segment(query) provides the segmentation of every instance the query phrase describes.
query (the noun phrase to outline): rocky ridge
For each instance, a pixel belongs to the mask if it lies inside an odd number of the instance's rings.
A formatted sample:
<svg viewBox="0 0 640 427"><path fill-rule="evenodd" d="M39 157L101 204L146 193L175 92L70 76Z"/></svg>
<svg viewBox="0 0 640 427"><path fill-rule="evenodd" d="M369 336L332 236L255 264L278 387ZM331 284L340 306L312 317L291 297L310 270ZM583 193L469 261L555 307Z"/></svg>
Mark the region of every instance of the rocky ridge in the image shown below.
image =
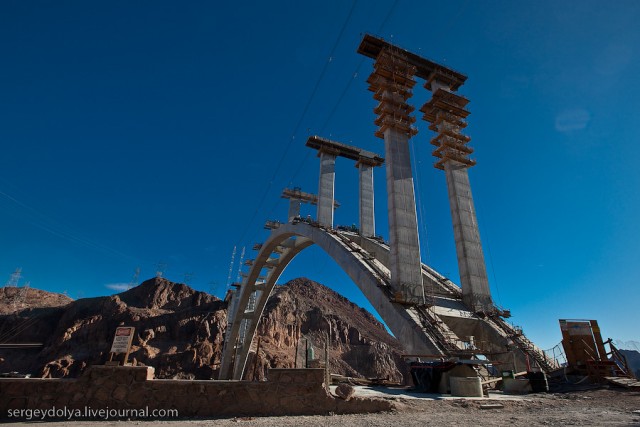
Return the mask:
<svg viewBox="0 0 640 427"><path fill-rule="evenodd" d="M87 366L104 363L107 359L115 328L122 324L136 328L130 360L155 367L157 378L216 378L226 327L227 303L214 296L162 278L153 278L136 287L116 295L71 301L43 291L38 291L43 303L39 303L38 298L32 298L27 306L12 313L0 313L0 342L41 342L45 346L40 350L0 350L0 372L17 371L41 377L77 377ZM258 357L250 357L246 376L263 378L269 367L295 367L297 346L297 366L301 367L305 361L305 348L308 341L315 356L309 363L318 365L324 357L324 338L330 335L329 350L331 372L349 376L385 378L401 382L406 368L400 358L400 345L372 315L325 286L301 277L276 288L268 302L254 342L254 349L260 340Z"/></svg>
<svg viewBox="0 0 640 427"><path fill-rule="evenodd" d="M298 367L302 367L305 360L306 343L311 344L319 364L323 363L325 339L329 337L329 361L332 372L348 376L372 378L383 378L397 382L403 382L404 362L400 359L401 347L397 340L388 334L383 325L368 312L325 286L304 278L299 278L275 289L265 308L263 317L256 334L260 337L261 349L258 356L258 372L264 372L264 367L284 365L295 367L296 343L298 348ZM253 359L248 364L256 363Z"/></svg>
<svg viewBox="0 0 640 427"><path fill-rule="evenodd" d="M0 315L5 315L29 308L35 308L58 307L64 306L74 300L63 294L53 293L33 288L25 287L5 287L0 288Z"/></svg>

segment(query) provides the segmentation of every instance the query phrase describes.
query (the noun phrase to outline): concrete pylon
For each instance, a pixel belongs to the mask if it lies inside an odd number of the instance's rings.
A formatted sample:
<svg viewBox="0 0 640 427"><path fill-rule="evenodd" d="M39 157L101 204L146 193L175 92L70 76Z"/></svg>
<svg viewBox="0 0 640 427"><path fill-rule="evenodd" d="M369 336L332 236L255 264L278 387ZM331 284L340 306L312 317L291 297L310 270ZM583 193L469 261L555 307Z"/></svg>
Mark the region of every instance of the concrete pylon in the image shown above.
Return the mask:
<svg viewBox="0 0 640 427"><path fill-rule="evenodd" d="M317 212L317 220L319 224L328 228L333 228L334 208L335 167L336 154L328 151L320 151L320 171L318 197Z"/></svg>
<svg viewBox="0 0 640 427"><path fill-rule="evenodd" d="M300 215L301 204L301 200L299 199L295 199L291 198L289 201L288 218L288 222L294 221L292 220Z"/></svg>
<svg viewBox="0 0 640 427"><path fill-rule="evenodd" d="M439 159L434 166L445 171L450 207L452 218L463 300L468 307L477 312L491 312L494 308L490 292L486 268L467 169L476 163L468 157L474 150L466 145L471 139L460 132L467 124L465 120L469 113L465 108L469 100L451 91L452 82L447 76L435 70L424 85L434 93L432 97L421 110L425 113L424 119L432 124L430 128L439 134L430 141L436 148L433 153Z"/></svg>
<svg viewBox="0 0 640 427"><path fill-rule="evenodd" d="M293 189L285 188L281 195L282 198L289 199L288 222L292 222L294 219L300 215L301 204L306 203L317 204L318 197L314 194L304 192L298 187L294 187Z"/></svg>
<svg viewBox="0 0 640 427"><path fill-rule="evenodd" d="M385 160L377 154L360 148L317 136L310 136L305 146L318 150L321 163L320 168L320 179L318 199L318 222L322 225L333 225L333 212L328 209L328 198L333 199L333 185L335 178L335 158L339 156L355 161L357 166L360 170L360 187L359 191L360 213L360 234L369 237L375 235L373 181L373 167L382 165ZM321 207L320 198L326 198L327 207ZM334 208L340 205L335 203Z"/></svg>
<svg viewBox="0 0 640 427"><path fill-rule="evenodd" d="M374 165L363 160L359 160L356 164L359 170L359 216L360 234L365 237L375 236L375 224L374 201L374 190L373 171Z"/></svg>
<svg viewBox="0 0 640 427"><path fill-rule="evenodd" d="M411 89L415 84L413 77L416 70L400 52L389 48L383 48L378 55L374 64L374 71L368 79L369 90L374 92L374 98L380 102L374 111L379 116L374 122L381 128L376 132L376 136L383 138L385 143L386 171L389 225L391 285L399 302L415 304L425 304L425 297L423 285L414 188L410 159L409 138L418 132L410 125L416 120L409 115L414 109L405 101L412 96Z"/></svg>
<svg viewBox="0 0 640 427"><path fill-rule="evenodd" d="M454 232L461 285L465 304L476 311L490 311L493 306L476 216L468 174L468 166L449 160L444 165Z"/></svg>

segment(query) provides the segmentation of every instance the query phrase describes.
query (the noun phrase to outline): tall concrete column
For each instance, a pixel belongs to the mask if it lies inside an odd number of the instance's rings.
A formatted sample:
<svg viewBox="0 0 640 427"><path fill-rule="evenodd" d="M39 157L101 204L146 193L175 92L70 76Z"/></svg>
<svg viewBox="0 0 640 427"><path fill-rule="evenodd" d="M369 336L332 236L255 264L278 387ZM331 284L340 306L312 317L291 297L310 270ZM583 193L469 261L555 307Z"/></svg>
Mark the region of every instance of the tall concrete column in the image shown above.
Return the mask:
<svg viewBox="0 0 640 427"><path fill-rule="evenodd" d="M301 191L300 187L295 187L291 189L286 188L282 191L281 197L289 200L288 222L292 222L294 219L300 215L301 205L302 203L306 203L317 204L317 195L308 193Z"/></svg>
<svg viewBox="0 0 640 427"><path fill-rule="evenodd" d="M368 237L374 235L375 231L373 205L373 178L372 167L383 165L384 159L375 153L317 136L309 136L305 146L318 150L318 157L320 157L320 176L317 202L318 206L318 223L333 228L333 212L339 205L334 199L335 161L338 156L356 161L356 167L360 168L360 188L359 193L361 234Z"/></svg>
<svg viewBox="0 0 640 427"><path fill-rule="evenodd" d="M460 278L465 304L476 311L489 310L493 305L491 297L485 263L468 174L468 166L449 160L444 163L444 165L455 239Z"/></svg>
<svg viewBox="0 0 640 427"><path fill-rule="evenodd" d="M467 126L466 119L469 113L466 109L467 99L452 91L451 77L436 70L430 76L425 86L433 92L432 99L427 102L421 110L425 113L424 119L431 123L430 129L434 130L439 134L430 141L436 148L433 153L439 159L434 166L445 171L454 232L461 285L465 304L474 311L493 311L493 306L472 195L469 181L468 168L476 164L469 156L474 150L467 145L471 138L461 133L462 129Z"/></svg>
<svg viewBox="0 0 640 427"><path fill-rule="evenodd" d="M396 129L390 128L384 131L385 145L386 169L388 204L391 282L393 287L401 292L403 300L407 302L424 303L424 292L422 280L421 262L414 188L410 159L409 138L407 134Z"/></svg>
<svg viewBox="0 0 640 427"><path fill-rule="evenodd" d="M289 222L290 222L296 217L300 215L301 203L302 203L300 199L296 199L292 198L289 200L288 221Z"/></svg>
<svg viewBox="0 0 640 427"><path fill-rule="evenodd" d="M335 174L335 168L336 154L325 151L320 151L320 171L318 195L317 214L317 221L322 225L328 228L333 228L334 208L334 196Z"/></svg>
<svg viewBox="0 0 640 427"><path fill-rule="evenodd" d="M359 214L360 234L365 237L375 236L374 197L373 170L373 166L362 161L359 161L356 166L359 168Z"/></svg>
<svg viewBox="0 0 640 427"><path fill-rule="evenodd" d="M416 69L401 51L391 48L384 48L377 56L374 66L374 71L368 80L375 99L381 102L373 111L380 116L374 121L380 128L375 135L384 139L385 148L390 249L390 264L391 282L397 301L414 304L425 304L425 298L423 285L415 199L409 147L409 138L418 131L411 125L416 119L409 114L415 109L406 102L412 95L411 90L415 83L414 76Z"/></svg>

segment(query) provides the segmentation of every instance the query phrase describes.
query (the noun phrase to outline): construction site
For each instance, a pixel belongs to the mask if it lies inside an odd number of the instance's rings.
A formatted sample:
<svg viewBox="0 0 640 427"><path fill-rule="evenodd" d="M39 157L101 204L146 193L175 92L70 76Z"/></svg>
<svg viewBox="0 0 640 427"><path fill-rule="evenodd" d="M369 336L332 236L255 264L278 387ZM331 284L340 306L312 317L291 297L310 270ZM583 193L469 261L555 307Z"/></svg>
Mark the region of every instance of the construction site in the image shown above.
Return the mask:
<svg viewBox="0 0 640 427"><path fill-rule="evenodd" d="M464 424L486 415L472 415L476 409L497 410L514 417L500 419L499 424L517 421L518 408L558 408L559 393L586 393L584 399L598 399L603 390L619 390L621 406L637 402L640 386L633 367L612 339L604 339L596 320L558 319L563 342L546 352L525 336L522 329L509 323L511 311L495 303L490 287L468 171L477 165L466 133L469 99L458 93L468 76L367 33L356 51L373 62L373 70L366 81L375 101L375 134L385 146L379 154L321 136L309 136L304 145L318 155L318 192L306 192L297 187L283 189L281 196L289 202L286 218L268 219L263 226L271 233L265 241L254 245L255 256L243 262L247 269L222 300L201 294L198 304L207 304L206 315L190 333L199 335L206 324L207 358L197 366L207 379L182 378L168 367L152 367L161 350L146 345L166 330L159 326L142 330L140 316L110 321L107 335L118 329L111 351L103 349L109 339L101 336L99 354L90 360L61 359L40 370L41 380L16 373L0 378L0 408L4 416L12 411L52 405L74 408L107 406L120 409L141 406L175 408L182 417L246 417L280 415L315 415L386 412L383 418L361 418L392 423L394 411L430 412L435 423L454 423L439 412L460 409L457 420ZM338 320L371 323L382 332L385 328L370 317L357 321L348 313L328 321L327 313L315 308L304 323L293 313L285 320L271 321L274 294L283 302L286 295L276 287L285 269L299 253L313 245L322 249L351 279L373 307L393 336L385 345L365 337L362 329L341 326ZM445 174L460 281L455 283L422 261L411 153L408 141L417 134L412 96L418 81L431 96L419 109L432 137L434 167ZM51 351L51 345L27 340L42 339L36 333L28 334L30 285L18 286L22 271L18 268L2 291L7 313L0 328L3 368L24 351ZM195 300L189 288L166 281L160 276L118 295L117 304L154 310L174 310L170 304L158 305L158 301ZM358 222L350 226L334 225L334 212L342 205L335 199L336 161L352 162L358 170ZM376 232L374 168L385 168L388 215L388 242ZM628 416L615 421L639 422L638 408L625 407ZM367 378L363 365L387 366L367 375L388 375ZM267 361L264 349L276 342L277 354ZM300 214L302 205L315 205L316 216ZM155 379L154 373L171 372L172 379ZM200 360L203 350L194 346L192 360ZM324 299L338 298L317 287ZM562 424L570 420L559 415L552 421ZM154 293L153 303L140 302ZM77 380L55 379L73 374ZM382 349L374 357L373 344ZM158 298L160 288L170 293ZM484 423L497 419L487 414Z"/></svg>
<svg viewBox="0 0 640 427"><path fill-rule="evenodd" d="M255 352L253 337L268 297L284 269L302 249L316 244L329 254L354 281L404 347L405 356L430 372L432 361L451 362L468 367L459 371L471 375L473 367L491 367L510 366L513 378L537 372L543 377L566 371L566 366L581 366L581 372L586 374L585 359L591 359L589 376L605 379L605 371L624 378L633 378L633 373L609 339L610 350L606 352L596 322L587 323L591 332L580 337L584 347L564 351L570 356L565 360L558 359L563 353L548 355L523 335L521 329L508 323L510 311L494 304L490 291L468 174L475 161L470 158L469 136L462 134L469 112L465 110L468 100L456 92L466 79L465 75L400 48L374 36L365 35L357 52L374 60L374 70L368 80L369 88L378 104L375 108L377 131L376 136L384 140L384 156L317 136L310 137L305 145L318 152L320 166L317 195L286 188L281 196L290 201L287 222L269 221L264 226L272 231L267 241L254 247L259 255L246 263L251 267L244 279L229 296L231 307L220 371L220 379L240 379L244 377L246 362L250 352ZM408 104L416 78L423 79L425 88L432 92L432 97L420 110L435 135L431 140L436 168L445 171L461 282L456 285L421 261L414 190L408 141L417 132L412 124L417 120L409 114L416 108ZM334 199L335 163L338 157L353 161L359 170L359 227L355 229L334 229L333 212L340 204ZM389 216L389 243L377 238L375 228L372 167L386 167ZM317 205L317 216L313 219L299 216L301 202ZM563 321L564 342L568 342L579 322ZM450 390L451 386L445 382L439 390ZM479 390L480 378L473 380ZM432 383L434 392L441 385Z"/></svg>

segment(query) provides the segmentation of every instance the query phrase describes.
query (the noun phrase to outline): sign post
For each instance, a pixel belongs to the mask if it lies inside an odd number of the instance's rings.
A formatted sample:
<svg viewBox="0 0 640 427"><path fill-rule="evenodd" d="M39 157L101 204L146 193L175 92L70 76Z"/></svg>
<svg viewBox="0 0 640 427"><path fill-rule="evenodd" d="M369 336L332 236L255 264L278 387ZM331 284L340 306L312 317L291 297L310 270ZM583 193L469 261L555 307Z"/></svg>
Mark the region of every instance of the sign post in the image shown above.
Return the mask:
<svg viewBox="0 0 640 427"><path fill-rule="evenodd" d="M123 366L127 364L127 360L129 355L133 339L135 328L133 327L128 327L122 326L117 328L115 334L110 353L110 358L108 364L112 364L119 365L119 362L113 363L113 359L114 355L125 353L124 354Z"/></svg>

